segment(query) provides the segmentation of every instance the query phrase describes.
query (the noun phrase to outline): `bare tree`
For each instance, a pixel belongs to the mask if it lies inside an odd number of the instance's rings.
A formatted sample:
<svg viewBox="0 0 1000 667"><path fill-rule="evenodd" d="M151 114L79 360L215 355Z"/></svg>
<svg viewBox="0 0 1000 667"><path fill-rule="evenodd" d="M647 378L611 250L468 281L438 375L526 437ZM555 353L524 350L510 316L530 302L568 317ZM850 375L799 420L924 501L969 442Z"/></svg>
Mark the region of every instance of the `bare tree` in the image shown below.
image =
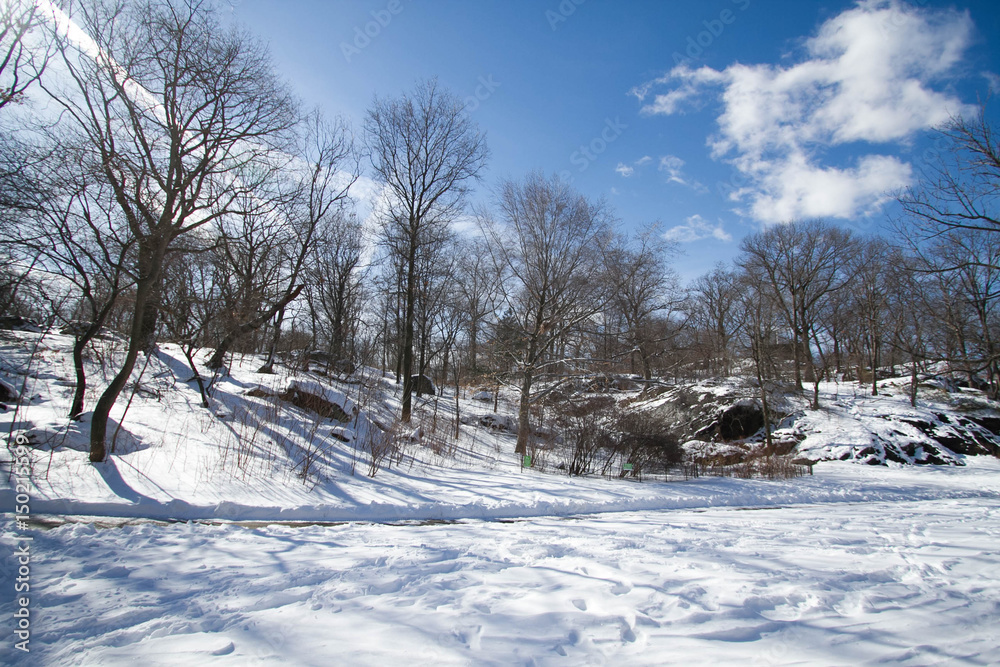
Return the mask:
<svg viewBox="0 0 1000 667"><path fill-rule="evenodd" d="M336 217L333 223L325 229L316 246L316 260L309 268L307 283L307 296L309 300L313 335L324 339L325 349L332 361L352 358L354 330L361 316L362 299L367 268L362 263L364 247L364 239L361 224L354 216L344 215Z"/></svg>
<svg viewBox="0 0 1000 667"><path fill-rule="evenodd" d="M897 198L903 209L909 232L917 231L922 238L929 238L947 229L961 229L1000 234L1000 213L998 195L1000 184L1000 143L986 117L985 105L981 107L973 118L955 117L939 131L948 145L948 151L926 169L921 184L902 192Z"/></svg>
<svg viewBox="0 0 1000 667"><path fill-rule="evenodd" d="M103 181L73 167L80 153L62 142L61 149L45 160L38 161L30 171L31 177L47 195L23 213L5 243L12 243L24 261L34 261L36 269L60 278L51 292L50 300L68 300L74 307L64 314L53 308L53 315L64 320L75 339L72 353L76 377L75 390L69 413L70 419L79 419L84 411L84 401L87 385L83 350L101 331L122 293L132 285L127 269L135 245L127 227L121 224L121 213L110 200L110 190Z"/></svg>
<svg viewBox="0 0 1000 667"><path fill-rule="evenodd" d="M820 220L791 222L774 226L762 232L746 237L741 245L744 255L740 262L746 273L763 277L793 337L794 372L796 388L801 390L803 386L802 366L804 361L808 380L818 384L819 376L812 359L811 343L819 343L815 336L818 313L823 301L834 291L843 287L848 280L844 270L852 241L850 233ZM814 405L818 400L818 385L814 391Z"/></svg>
<svg viewBox="0 0 1000 667"><path fill-rule="evenodd" d="M850 293L848 302L851 309L850 318L857 321L862 345L865 351L871 375L871 396L878 396L877 374L881 365L883 348L888 331L890 319L889 312L891 286L889 272L901 269L891 261L895 250L886 240L880 237L871 237L860 242L857 251L853 256L850 272L853 277L848 287Z"/></svg>
<svg viewBox="0 0 1000 667"><path fill-rule="evenodd" d="M740 318L741 312L738 306L740 284L738 275L718 263L711 272L699 278L695 283L693 290L693 306L697 323L709 336L709 368L727 375L731 369L731 342L742 323Z"/></svg>
<svg viewBox="0 0 1000 667"><path fill-rule="evenodd" d="M276 294L270 299L262 292L256 302L222 339L208 363L210 368L221 368L226 354L234 342L274 318L273 331L266 360L259 372L271 374L286 308L305 289L301 278L315 256L315 247L327 227L335 225L358 173L352 138L343 121L328 123L316 112L302 122L303 136L293 162L279 175L273 197L263 198L259 189L247 197L259 200L270 199L274 205L256 213L250 204L243 216L243 237L256 237L247 240L247 248L266 249L263 253L249 255L253 260L245 277L248 282L271 281L277 288ZM261 218L261 225L249 218Z"/></svg>
<svg viewBox="0 0 1000 667"><path fill-rule="evenodd" d="M384 235L391 240L390 246L399 254L404 272L403 290L404 316L400 353L403 379L401 421L409 422L412 408L414 312L418 282L417 269L418 256L422 247L440 237L441 231L461 212L470 183L477 178L486 161L488 154L485 138L465 113L462 101L439 87L435 79L418 84L413 91L398 98L375 98L366 118L365 133L372 166L385 188L385 207L381 213Z"/></svg>
<svg viewBox="0 0 1000 667"><path fill-rule="evenodd" d="M779 318L775 299L765 277L745 270L739 277L739 294L736 305L741 332L753 363L754 377L759 393L764 423L766 447L770 450L772 446L770 397L775 379L775 362L773 354L776 337L776 325Z"/></svg>
<svg viewBox="0 0 1000 667"><path fill-rule="evenodd" d="M281 165L274 150L284 146L286 130L296 122L295 106L289 94L275 76L266 49L242 32L224 27L206 3L199 0L96 1L75 6L74 21L89 35L97 49L82 47L61 33L55 37L66 84L43 82L43 87L89 146L92 160L111 189L137 247L136 258L131 270L136 286L127 357L95 406L90 437L90 461L105 460L108 417L135 365L138 355L153 346L164 259L180 239L230 211L242 192L253 191L270 170Z"/></svg>
<svg viewBox="0 0 1000 667"><path fill-rule="evenodd" d="M480 371L480 336L490 317L496 310L500 279L491 260L485 240L478 238L460 242L457 269L458 277L456 284L461 309L464 313L464 320L468 342L468 371L474 375Z"/></svg>
<svg viewBox="0 0 1000 667"><path fill-rule="evenodd" d="M928 273L936 294L938 307L931 309L934 318L944 330L946 337L939 346L938 355L953 368L964 372L973 387L976 383L976 374L985 372L990 393L995 396L1000 392L1000 337L997 332L1000 321L1000 238L996 235L968 229L952 229L922 247L916 259L918 271Z"/></svg>
<svg viewBox="0 0 1000 667"><path fill-rule="evenodd" d="M590 202L559 180L534 173L521 182L507 181L500 186L496 203L502 222L480 215L480 223L490 243L491 252L499 272L509 277L504 286L504 299L508 312L503 321L512 344L506 348L521 378L518 433L515 453L526 454L531 429L529 421L533 382L544 369L566 362L563 358L549 356L560 342L603 308L606 296L602 279L601 245L611 233L611 219L603 205Z"/></svg>
<svg viewBox="0 0 1000 667"><path fill-rule="evenodd" d="M657 341L653 324L656 315L675 309L681 300L677 276L668 264L669 257L676 252L676 244L666 241L660 233L658 223L647 227L631 238L619 236L604 251L605 270L610 290L610 302L620 315L625 326L623 334L630 351L638 355L644 379L652 380L651 361Z"/></svg>
<svg viewBox="0 0 1000 667"><path fill-rule="evenodd" d="M34 0L5 0L0 6L0 110L10 104L17 104L29 87L42 77L51 55L51 44L44 29L45 23L44 9Z"/></svg>

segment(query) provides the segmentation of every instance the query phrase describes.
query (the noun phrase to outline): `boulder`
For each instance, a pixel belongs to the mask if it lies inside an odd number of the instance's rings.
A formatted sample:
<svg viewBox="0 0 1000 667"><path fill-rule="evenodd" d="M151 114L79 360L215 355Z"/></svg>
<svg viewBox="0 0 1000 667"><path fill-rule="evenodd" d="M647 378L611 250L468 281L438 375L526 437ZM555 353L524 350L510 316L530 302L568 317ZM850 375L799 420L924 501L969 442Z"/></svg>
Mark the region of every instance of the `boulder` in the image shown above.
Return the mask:
<svg viewBox="0 0 1000 667"><path fill-rule="evenodd" d="M0 402L5 403L10 403L16 401L19 393L10 385L4 381L0 379Z"/></svg>
<svg viewBox="0 0 1000 667"><path fill-rule="evenodd" d="M436 388L431 378L425 375L412 375L411 380L414 394L431 395L436 395L437 393Z"/></svg>
<svg viewBox="0 0 1000 667"><path fill-rule="evenodd" d="M357 410L352 401L340 392L311 381L292 380L279 398L299 407L316 413L325 418L335 419L343 423L350 422Z"/></svg>

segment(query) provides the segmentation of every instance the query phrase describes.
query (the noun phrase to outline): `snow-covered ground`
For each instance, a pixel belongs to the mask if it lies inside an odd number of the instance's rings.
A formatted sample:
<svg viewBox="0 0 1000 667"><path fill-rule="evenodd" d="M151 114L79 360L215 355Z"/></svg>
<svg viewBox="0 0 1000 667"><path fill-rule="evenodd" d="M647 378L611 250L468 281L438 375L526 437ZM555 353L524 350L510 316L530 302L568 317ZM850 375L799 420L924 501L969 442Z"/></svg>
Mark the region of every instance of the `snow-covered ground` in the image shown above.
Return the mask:
<svg viewBox="0 0 1000 667"><path fill-rule="evenodd" d="M1000 547L1000 465L990 460L962 469L870 469L851 464L821 463L808 488L791 491L801 481L740 483L736 480L698 480L669 485L698 509L652 510L513 520L320 525L82 522L32 532L32 653L7 652L6 663L24 665L246 665L278 665L847 664L992 664L1000 653ZM856 487L872 482L874 500L808 503L808 490L826 486ZM712 507L705 486L739 495L751 508ZM777 490L797 497L796 504L772 505ZM3 595L0 613L9 620L15 607Z"/></svg>
<svg viewBox="0 0 1000 667"><path fill-rule="evenodd" d="M776 481L711 477L674 482L568 477L553 469L521 469L511 434L486 427L509 418L486 401L459 399L459 437L455 440L454 396L417 402L423 433L394 431L402 454L369 477L370 448L398 411L394 383L369 370L346 382L314 374L258 375L259 358L238 358L214 386L211 410L205 410L178 348L166 345L150 360L113 413L112 430L123 420L117 452L101 465L86 461L86 425L65 420L71 391L67 337L20 334L0 339L0 379L25 393L21 404L0 412L0 430L32 438L31 447L0 450L0 460L17 472L0 477L5 553L0 570L0 613L10 626L0 650L0 664L36 665L193 664L357 665L432 664L990 664L1000 652L996 620L1000 607L1000 459L955 455L965 466L870 466L822 460L812 476ZM883 440L908 437L883 429L902 396L847 400L835 386L823 395L828 406L795 422L809 449L861 446L864 420L886 431ZM22 607L30 609L30 654L15 650L13 628ZM294 404L303 391L339 408L332 421ZM18 545L30 548L30 592L17 595ZM29 505L33 528L11 520L19 504ZM102 374L96 358L89 367L96 387ZM20 490L22 467L30 466L31 480Z"/></svg>

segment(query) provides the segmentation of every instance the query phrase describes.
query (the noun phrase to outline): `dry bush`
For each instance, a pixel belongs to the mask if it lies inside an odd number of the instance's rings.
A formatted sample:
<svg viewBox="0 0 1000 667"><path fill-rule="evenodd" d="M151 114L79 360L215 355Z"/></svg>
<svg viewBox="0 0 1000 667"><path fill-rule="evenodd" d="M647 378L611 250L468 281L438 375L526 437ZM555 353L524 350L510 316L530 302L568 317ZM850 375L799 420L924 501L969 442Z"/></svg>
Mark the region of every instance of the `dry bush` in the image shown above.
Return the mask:
<svg viewBox="0 0 1000 667"><path fill-rule="evenodd" d="M607 423L615 406L614 398L606 396L570 399L554 404L556 425L560 428L563 444L566 450L568 460L567 471L569 475L585 475L595 472L595 464L601 452L614 448L614 437L607 427Z"/></svg>
<svg viewBox="0 0 1000 667"><path fill-rule="evenodd" d="M645 473L665 473L683 460L683 451L677 437L667 429L659 419L649 413L631 410L618 412L614 419L613 428L617 436L616 452L623 462L631 463L633 467L632 476L641 477ZM621 476L626 476L626 472L622 469Z"/></svg>

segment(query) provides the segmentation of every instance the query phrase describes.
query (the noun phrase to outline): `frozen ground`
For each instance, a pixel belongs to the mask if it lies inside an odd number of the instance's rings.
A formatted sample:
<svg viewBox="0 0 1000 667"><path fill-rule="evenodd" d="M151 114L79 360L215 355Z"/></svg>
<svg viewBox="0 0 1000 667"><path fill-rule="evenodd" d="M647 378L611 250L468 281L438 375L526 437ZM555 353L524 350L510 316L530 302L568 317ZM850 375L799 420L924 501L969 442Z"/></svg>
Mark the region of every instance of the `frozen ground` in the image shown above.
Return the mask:
<svg viewBox="0 0 1000 667"><path fill-rule="evenodd" d="M997 493L1000 468L994 465L961 471L973 484L948 474L960 493L948 494L949 484L937 484L939 499L809 504L759 509L715 508L626 512L502 521L464 520L448 523L289 525L75 523L33 532L33 651L1 660L20 665L346 665L811 664L988 665L1000 654L1000 577L1000 498ZM927 470L911 470L893 482L902 497L909 477L920 487ZM0 614L10 619L13 607L4 596Z"/></svg>
<svg viewBox="0 0 1000 667"><path fill-rule="evenodd" d="M418 404L426 433L412 441L403 434L400 461L367 476L371 437L397 413L393 383L370 372L358 382L254 373L259 359L238 359L215 386L211 411L205 409L176 348L165 345L133 383L117 453L101 465L86 462L86 425L65 420L69 397L68 338L54 336L0 339L0 380L27 390L21 406L0 412L0 431L32 436L30 506L35 528L5 523L0 578L0 615L7 620L0 665L253 665L904 664L992 664L1000 651L996 620L1000 605L1000 459L962 456L965 466L869 466L821 461L812 476L779 481L708 478L669 483L580 478L519 468L511 436L475 425L493 404L460 399L460 438L442 438L455 428L453 399ZM31 653L14 651L15 545L30 543ZM828 427L809 432L826 447L851 446L850 409L874 421L891 402L886 399L826 408ZM276 397L298 385L353 414L347 422L329 421ZM8 521L17 502L17 474L0 476L0 504ZM1 448L0 462L10 463L10 450Z"/></svg>

